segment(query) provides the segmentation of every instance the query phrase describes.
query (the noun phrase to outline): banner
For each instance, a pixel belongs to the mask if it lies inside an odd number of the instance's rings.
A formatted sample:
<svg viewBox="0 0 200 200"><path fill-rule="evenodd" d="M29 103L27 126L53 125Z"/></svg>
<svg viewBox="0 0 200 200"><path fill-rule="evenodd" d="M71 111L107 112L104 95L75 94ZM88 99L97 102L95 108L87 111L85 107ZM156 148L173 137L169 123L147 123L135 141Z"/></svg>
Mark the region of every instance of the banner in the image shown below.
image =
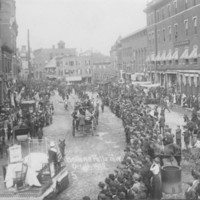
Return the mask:
<svg viewBox="0 0 200 200"><path fill-rule="evenodd" d="M15 145L11 147L9 147L9 151L10 163L13 163L21 161L22 159L21 145Z"/></svg>
<svg viewBox="0 0 200 200"><path fill-rule="evenodd" d="M182 76L182 81L185 86L186 84L186 78L183 74Z"/></svg>
<svg viewBox="0 0 200 200"><path fill-rule="evenodd" d="M196 88L198 85L198 77L194 76L194 84Z"/></svg>
<svg viewBox="0 0 200 200"><path fill-rule="evenodd" d="M188 76L188 81L190 87L191 85L191 78L192 77Z"/></svg>

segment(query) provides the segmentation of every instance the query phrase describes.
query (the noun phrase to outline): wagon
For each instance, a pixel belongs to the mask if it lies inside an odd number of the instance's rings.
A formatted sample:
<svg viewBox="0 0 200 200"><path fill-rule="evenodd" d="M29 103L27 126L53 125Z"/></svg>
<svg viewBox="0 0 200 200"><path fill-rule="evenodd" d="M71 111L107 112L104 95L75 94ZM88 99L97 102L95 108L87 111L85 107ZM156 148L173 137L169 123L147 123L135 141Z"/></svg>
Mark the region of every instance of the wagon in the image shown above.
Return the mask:
<svg viewBox="0 0 200 200"><path fill-rule="evenodd" d="M21 102L20 105L21 108L23 113L28 112L32 113L35 112L36 108L36 104L35 100L25 100Z"/></svg>
<svg viewBox="0 0 200 200"><path fill-rule="evenodd" d="M96 117L93 116L91 120L90 121L86 121L86 119L84 125L79 125L79 123L78 119L74 119L72 123L72 135L75 136L76 134L77 133L82 135L85 134L89 134L89 133L93 136L96 129L97 123ZM78 126L77 124L78 122Z"/></svg>
<svg viewBox="0 0 200 200"><path fill-rule="evenodd" d="M28 127L25 125L20 125L22 126L18 126L14 127L13 132L13 143L17 143L15 142L19 143L20 142L27 141L30 136L30 131L29 127Z"/></svg>

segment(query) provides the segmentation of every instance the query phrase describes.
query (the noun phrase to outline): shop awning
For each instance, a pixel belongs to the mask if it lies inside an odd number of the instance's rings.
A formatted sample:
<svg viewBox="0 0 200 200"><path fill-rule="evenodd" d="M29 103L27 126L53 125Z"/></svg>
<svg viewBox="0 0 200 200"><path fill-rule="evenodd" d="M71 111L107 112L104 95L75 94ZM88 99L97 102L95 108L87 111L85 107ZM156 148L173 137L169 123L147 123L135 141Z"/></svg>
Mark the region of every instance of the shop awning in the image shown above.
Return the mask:
<svg viewBox="0 0 200 200"><path fill-rule="evenodd" d="M165 56L165 60L172 60L172 52L170 48L169 51L166 57Z"/></svg>
<svg viewBox="0 0 200 200"><path fill-rule="evenodd" d="M189 59L194 59L198 58L198 46L195 46L189 56Z"/></svg>
<svg viewBox="0 0 200 200"><path fill-rule="evenodd" d="M81 81L82 79L82 77L78 76L74 76L70 77L66 77L66 79L64 80L69 81L73 81L71 82L76 81Z"/></svg>
<svg viewBox="0 0 200 200"><path fill-rule="evenodd" d="M155 60L156 61L160 61L161 60L160 53L161 52L158 52L156 57Z"/></svg>
<svg viewBox="0 0 200 200"><path fill-rule="evenodd" d="M160 58L161 61L165 61L166 59L166 51L164 50Z"/></svg>
<svg viewBox="0 0 200 200"><path fill-rule="evenodd" d="M186 48L180 57L180 59L189 59L189 53L187 52L189 52L188 48Z"/></svg>
<svg viewBox="0 0 200 200"><path fill-rule="evenodd" d="M151 61L155 61L155 54L153 54L155 53L151 54L151 59L150 57Z"/></svg>
<svg viewBox="0 0 200 200"><path fill-rule="evenodd" d="M47 75L46 77L50 79L56 79L58 78L54 75Z"/></svg>
<svg viewBox="0 0 200 200"><path fill-rule="evenodd" d="M172 60L178 60L178 49L176 49L172 56Z"/></svg>

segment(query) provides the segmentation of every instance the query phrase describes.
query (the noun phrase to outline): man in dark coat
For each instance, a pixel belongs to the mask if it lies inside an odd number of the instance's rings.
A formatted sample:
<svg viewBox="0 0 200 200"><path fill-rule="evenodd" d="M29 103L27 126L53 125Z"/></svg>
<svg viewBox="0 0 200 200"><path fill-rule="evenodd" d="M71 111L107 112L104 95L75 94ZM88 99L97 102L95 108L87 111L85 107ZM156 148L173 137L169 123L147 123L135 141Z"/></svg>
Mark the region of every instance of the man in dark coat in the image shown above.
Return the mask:
<svg viewBox="0 0 200 200"><path fill-rule="evenodd" d="M182 132L180 128L180 125L178 125L176 131L176 144L180 146L181 148L181 134Z"/></svg>

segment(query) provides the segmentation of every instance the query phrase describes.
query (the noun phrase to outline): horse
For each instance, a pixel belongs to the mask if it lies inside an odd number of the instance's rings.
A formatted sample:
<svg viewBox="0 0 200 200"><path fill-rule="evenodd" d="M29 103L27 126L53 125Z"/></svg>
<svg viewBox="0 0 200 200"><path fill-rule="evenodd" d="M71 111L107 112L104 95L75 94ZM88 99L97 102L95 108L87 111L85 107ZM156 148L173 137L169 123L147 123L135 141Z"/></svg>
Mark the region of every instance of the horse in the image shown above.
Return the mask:
<svg viewBox="0 0 200 200"><path fill-rule="evenodd" d="M174 157L176 160L178 165L180 166L181 158L181 149L179 145L172 143L164 146L164 148L160 145L155 143L151 143L148 150L148 153L151 157L153 159L157 156L159 156L161 160L161 164L162 162L163 164L162 159L166 157L174 156Z"/></svg>
<svg viewBox="0 0 200 200"><path fill-rule="evenodd" d="M66 157L65 156L65 148L66 144L65 143L65 139L61 140L59 138L59 145L58 143L59 148L62 158Z"/></svg>

